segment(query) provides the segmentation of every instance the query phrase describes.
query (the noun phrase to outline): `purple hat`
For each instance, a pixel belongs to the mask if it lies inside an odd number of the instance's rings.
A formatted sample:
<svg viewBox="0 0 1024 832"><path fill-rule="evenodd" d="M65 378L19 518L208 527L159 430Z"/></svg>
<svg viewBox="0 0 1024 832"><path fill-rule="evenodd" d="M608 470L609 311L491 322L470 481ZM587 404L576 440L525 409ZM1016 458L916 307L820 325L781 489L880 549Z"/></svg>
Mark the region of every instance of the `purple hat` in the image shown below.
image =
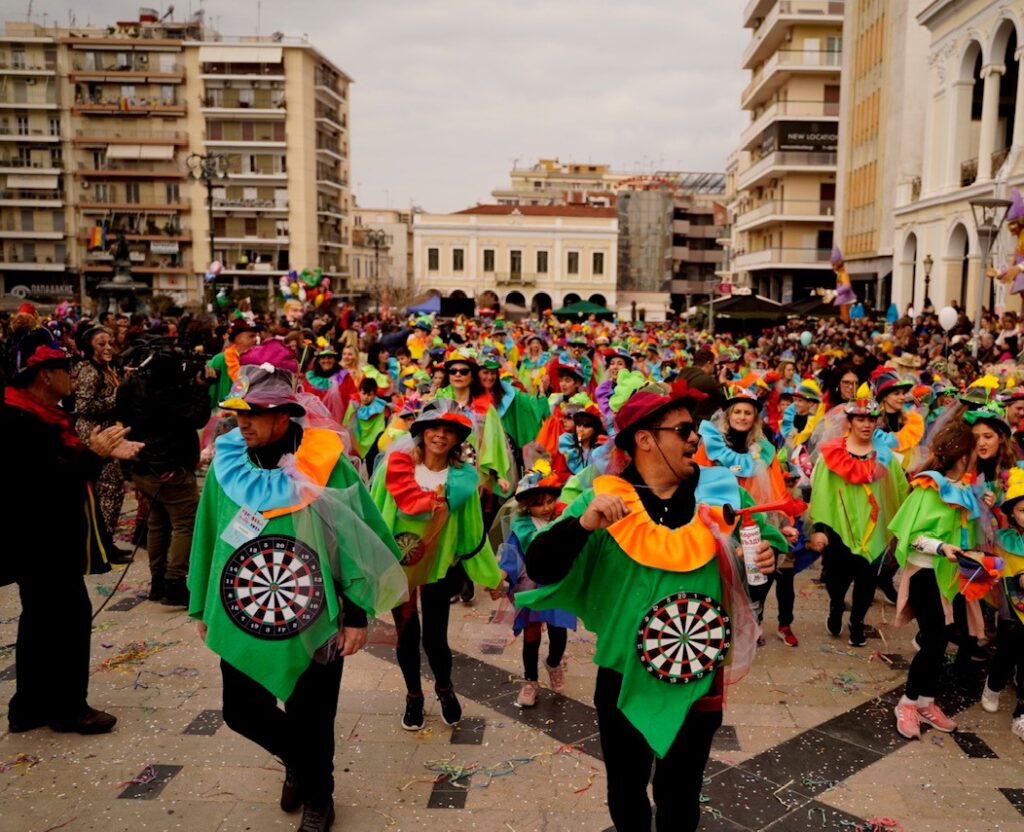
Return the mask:
<svg viewBox="0 0 1024 832"><path fill-rule="evenodd" d="M293 373L298 373L299 369L295 354L281 339L272 338L246 351L240 358L241 365L256 365L269 364L278 369Z"/></svg>
<svg viewBox="0 0 1024 832"><path fill-rule="evenodd" d="M1018 188L1014 187L1011 192L1011 205L1006 218L1008 222L1024 218L1024 201Z"/></svg>
<svg viewBox="0 0 1024 832"><path fill-rule="evenodd" d="M830 262L833 266L838 264L844 262L844 259L841 251L838 245L834 245L831 253Z"/></svg>

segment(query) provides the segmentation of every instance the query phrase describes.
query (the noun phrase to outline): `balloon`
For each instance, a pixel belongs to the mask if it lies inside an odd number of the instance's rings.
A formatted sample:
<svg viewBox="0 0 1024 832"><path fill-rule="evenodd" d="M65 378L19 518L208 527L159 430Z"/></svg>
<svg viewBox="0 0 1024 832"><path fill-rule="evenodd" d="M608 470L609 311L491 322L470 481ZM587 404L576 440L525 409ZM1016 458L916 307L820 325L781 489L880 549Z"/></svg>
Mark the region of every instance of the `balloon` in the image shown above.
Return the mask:
<svg viewBox="0 0 1024 832"><path fill-rule="evenodd" d="M298 299L303 302L305 302L307 297L307 293L304 286L299 286L298 291Z"/></svg>
<svg viewBox="0 0 1024 832"><path fill-rule="evenodd" d="M224 269L224 265L220 260L215 260L210 263L209 269L209 273L215 277L221 273Z"/></svg>
<svg viewBox="0 0 1024 832"><path fill-rule="evenodd" d="M229 303L229 299L226 288L221 288L218 292L215 298L216 304L220 307L224 307Z"/></svg>
<svg viewBox="0 0 1024 832"><path fill-rule="evenodd" d="M938 315L938 319L940 324L944 330L949 331L956 325L959 316L956 310L950 306L946 306L939 310Z"/></svg>
<svg viewBox="0 0 1024 832"><path fill-rule="evenodd" d="M805 330L800 334L799 338L800 342L804 347L808 347L812 343L813 337L811 332Z"/></svg>
<svg viewBox="0 0 1024 832"><path fill-rule="evenodd" d="M299 292L299 285L296 281L291 284L291 292L293 296L297 296Z"/></svg>

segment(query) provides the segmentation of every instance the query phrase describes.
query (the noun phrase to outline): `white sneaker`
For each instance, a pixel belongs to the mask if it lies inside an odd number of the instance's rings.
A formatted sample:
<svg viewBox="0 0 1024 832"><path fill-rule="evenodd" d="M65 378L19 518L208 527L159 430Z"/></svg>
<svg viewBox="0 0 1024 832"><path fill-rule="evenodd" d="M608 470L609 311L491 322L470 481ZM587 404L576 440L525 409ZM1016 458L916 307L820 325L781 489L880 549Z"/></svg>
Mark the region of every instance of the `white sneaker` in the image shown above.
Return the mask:
<svg viewBox="0 0 1024 832"><path fill-rule="evenodd" d="M1024 714L1014 719L1011 724L1011 733L1018 738L1024 741Z"/></svg>
<svg viewBox="0 0 1024 832"><path fill-rule="evenodd" d="M982 707L986 712L993 713L997 713L999 709L999 703L1000 693L991 690L986 681L981 698L981 703Z"/></svg>

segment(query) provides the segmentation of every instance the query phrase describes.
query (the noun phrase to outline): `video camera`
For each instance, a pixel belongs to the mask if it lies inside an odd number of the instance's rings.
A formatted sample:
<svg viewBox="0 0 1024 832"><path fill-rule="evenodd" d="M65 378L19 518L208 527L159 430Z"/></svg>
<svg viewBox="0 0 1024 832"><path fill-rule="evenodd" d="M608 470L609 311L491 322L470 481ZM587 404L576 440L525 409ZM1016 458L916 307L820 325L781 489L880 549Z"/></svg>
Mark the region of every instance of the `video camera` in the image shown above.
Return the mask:
<svg viewBox="0 0 1024 832"><path fill-rule="evenodd" d="M144 375L160 386L179 388L205 383L203 373L206 361L206 355L187 351L174 336L151 336L142 339L133 345L120 356L121 367L128 374Z"/></svg>

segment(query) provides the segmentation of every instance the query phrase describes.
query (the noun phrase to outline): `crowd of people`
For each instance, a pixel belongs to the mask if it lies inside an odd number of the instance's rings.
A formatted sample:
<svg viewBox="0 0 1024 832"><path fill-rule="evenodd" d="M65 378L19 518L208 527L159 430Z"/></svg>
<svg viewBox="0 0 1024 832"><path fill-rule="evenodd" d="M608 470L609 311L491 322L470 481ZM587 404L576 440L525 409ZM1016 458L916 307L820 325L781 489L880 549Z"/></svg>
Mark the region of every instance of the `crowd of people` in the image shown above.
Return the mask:
<svg viewBox="0 0 1024 832"><path fill-rule="evenodd" d="M710 333L685 323L483 318L379 320L349 307L259 316L245 305L220 322L201 317L82 316L69 306L49 317L27 304L2 324L7 371L1 441L18 485L11 495L16 552L37 551L40 530L53 530L46 558L8 558L0 573L20 591L16 692L7 714L12 733L43 727L96 734L113 729L117 718L87 703L91 605L83 578L137 557L114 543L127 489L135 491L140 545L148 556L151 601L187 609L207 646L221 658L224 722L284 761L281 809L302 812L301 832L328 829L334 820L333 729L345 659L363 648L370 618L392 621L406 701L395 705L403 729L417 732L427 725L420 647L429 663L441 719L454 727L462 718L448 636L450 608L485 590L498 603L488 635L522 643L521 709L565 690L567 632L581 624L596 635L596 705L612 820L618 830L697 828L702 778L728 686L741 680L770 634L798 650L801 628L820 626L855 649L866 647L876 593L912 628L914 652L892 728L908 739L957 727L934 699L942 684L976 685L988 712L1009 705L1008 729L1024 741L1024 381L1018 362L1023 326L1015 314L986 315L978 333L966 318L944 330L933 310L887 323L864 318L793 319L752 333ZM810 567L829 595L826 621L813 621L798 606L794 575ZM773 587L778 621L763 620ZM59 639L65 660L51 661Z"/></svg>

